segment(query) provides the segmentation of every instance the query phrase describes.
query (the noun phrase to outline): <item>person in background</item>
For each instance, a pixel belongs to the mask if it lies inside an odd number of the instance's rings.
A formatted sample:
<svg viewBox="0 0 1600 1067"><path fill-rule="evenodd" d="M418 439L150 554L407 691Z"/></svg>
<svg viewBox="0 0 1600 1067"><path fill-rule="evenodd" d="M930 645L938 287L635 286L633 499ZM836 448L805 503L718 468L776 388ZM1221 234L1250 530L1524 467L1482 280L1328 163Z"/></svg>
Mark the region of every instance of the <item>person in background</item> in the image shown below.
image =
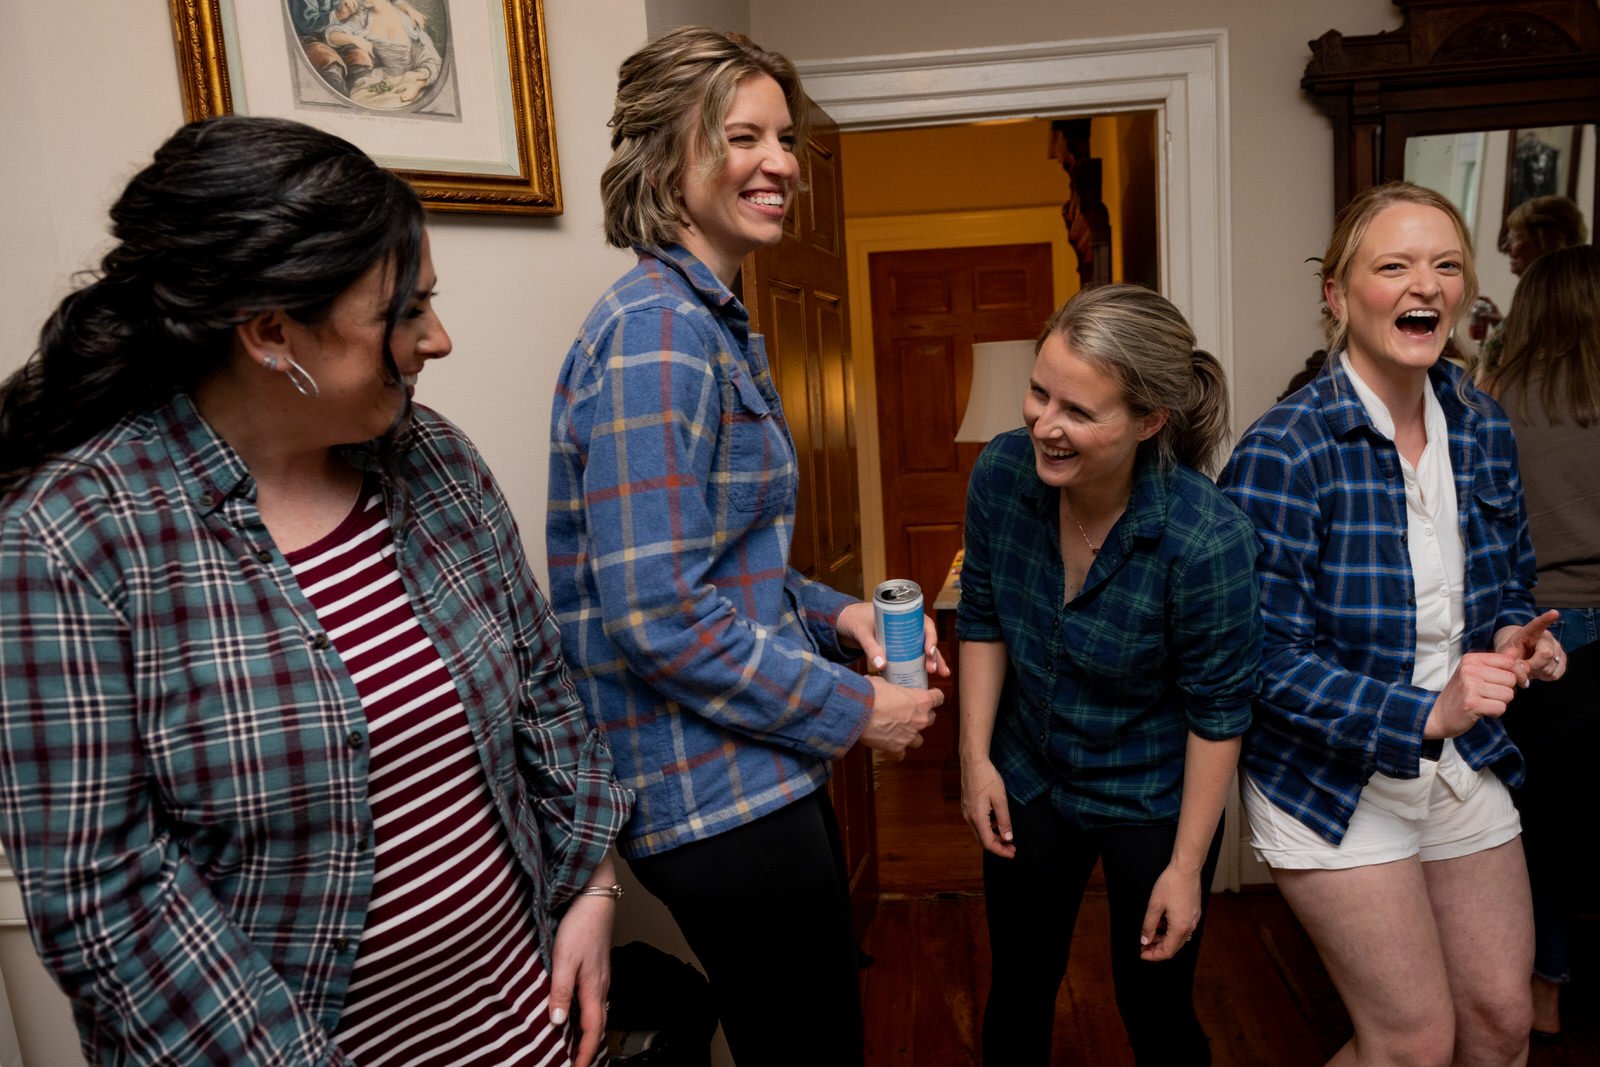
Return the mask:
<svg viewBox="0 0 1600 1067"><path fill-rule="evenodd" d="M1588 231L1581 210L1575 202L1564 196L1546 195L1528 199L1517 205L1506 217L1498 247L1508 256L1511 273L1519 279L1531 263L1548 252L1588 242ZM1475 367L1479 379L1491 373L1499 360L1502 341L1502 316L1492 300L1480 295L1473 305L1469 329L1470 336L1481 342Z"/></svg>
<svg viewBox="0 0 1600 1067"><path fill-rule="evenodd" d="M1359 193L1339 214L1321 269L1329 359L1314 382L1266 412L1241 438L1218 483L1252 520L1264 547L1260 570L1265 634L1261 692L1243 754L1244 796L1256 851L1315 944L1354 1024L1354 1036L1329 1062L1518 1065L1527 1054L1532 923L1518 818L1505 783L1520 784L1524 765L1500 718L1529 680L1560 678L1566 661L1530 596L1534 567L1513 436L1501 409L1439 355L1477 288L1469 234L1456 208L1432 190L1397 181Z"/></svg>
<svg viewBox="0 0 1600 1067"><path fill-rule="evenodd" d="M620 781L637 791L638 806L619 846L642 884L665 903L708 974L731 1051L740 1064L858 1065L862 1060L862 1025L847 873L826 788L830 763L860 742L895 758L919 743L942 694L857 675L843 664L862 655L883 666L871 605L798 575L788 564L796 507L797 458L762 345L734 288L743 260L759 247L777 244L798 189L807 104L792 64L736 34L685 26L642 47L622 64L611 126L614 154L601 179L607 241L636 252L637 262L591 310L560 371L552 418L547 538L552 600L587 705L612 741ZM924 619L928 670L942 673L930 620Z"/></svg>
<svg viewBox="0 0 1600 1067"><path fill-rule="evenodd" d="M1538 576L1536 596L1541 608L1559 610L1561 619L1550 631L1558 636L1569 664L1561 680L1538 682L1520 695L1503 721L1527 762L1526 783L1513 794L1520 810L1531 886L1535 935L1532 985L1534 1038L1554 1038L1560 1031L1559 993L1570 976L1569 962L1586 884L1591 884L1589 864L1573 862L1572 844L1589 836L1597 808L1588 777L1588 756L1600 747L1600 532L1600 497L1592 465L1581 457L1600 455L1600 248L1585 244L1549 252L1527 266L1505 321L1500 362L1481 386L1503 403L1516 436Z"/></svg>
<svg viewBox="0 0 1600 1067"><path fill-rule="evenodd" d="M979 458L968 488L960 613L962 810L981 846L994 976L982 1024L985 1063L1044 1066L1050 1062L1056 995L1066 970L1078 906L1096 861L1103 862L1110 909L1111 960L1119 1010L1140 1067L1210 1064L1209 1047L1191 1002L1199 932L1221 841L1223 808L1255 694L1261 632L1254 568L1259 545L1249 523L1205 475L1229 433L1223 370L1169 301L1137 285L1111 285L1082 291L1054 314L1042 333L1022 410L1026 427L994 438Z"/></svg>
<svg viewBox="0 0 1600 1067"><path fill-rule="evenodd" d="M0 826L41 960L71 999L86 1058L95 1063L448 1065L593 1064L601 1043L616 882L607 850L629 812L604 743L588 723L560 653L559 632L531 573L506 502L481 457L457 427L411 400L421 372L452 349L433 302L436 279L420 203L409 185L340 138L290 121L225 116L180 128L112 205L114 243L94 280L66 296L44 327L35 356L0 388Z"/></svg>

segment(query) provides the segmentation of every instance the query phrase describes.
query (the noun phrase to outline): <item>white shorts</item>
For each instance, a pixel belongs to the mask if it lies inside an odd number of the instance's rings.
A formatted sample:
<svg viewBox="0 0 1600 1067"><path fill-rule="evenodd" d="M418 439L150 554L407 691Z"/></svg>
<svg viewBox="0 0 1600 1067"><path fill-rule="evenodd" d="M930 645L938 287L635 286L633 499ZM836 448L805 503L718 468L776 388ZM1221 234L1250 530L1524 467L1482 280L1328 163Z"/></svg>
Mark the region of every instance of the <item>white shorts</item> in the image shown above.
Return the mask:
<svg viewBox="0 0 1600 1067"><path fill-rule="evenodd" d="M1272 802L1248 774L1243 775L1243 798L1252 834L1251 846L1260 860L1275 869L1344 869L1372 865L1418 856L1423 862L1457 858L1501 845L1521 834L1520 819L1507 787L1487 768L1473 772L1447 740L1439 761L1422 760L1418 779L1404 780L1375 773L1363 789L1341 845L1336 846Z"/></svg>

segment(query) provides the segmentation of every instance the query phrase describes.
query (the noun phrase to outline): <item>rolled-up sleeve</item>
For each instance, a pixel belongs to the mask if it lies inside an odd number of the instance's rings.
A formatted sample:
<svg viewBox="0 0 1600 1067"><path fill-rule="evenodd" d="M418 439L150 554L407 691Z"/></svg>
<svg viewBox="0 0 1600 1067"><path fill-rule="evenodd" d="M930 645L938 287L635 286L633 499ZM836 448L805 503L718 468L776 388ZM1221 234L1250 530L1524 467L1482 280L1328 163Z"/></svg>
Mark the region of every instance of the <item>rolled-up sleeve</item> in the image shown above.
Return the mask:
<svg viewBox="0 0 1600 1067"><path fill-rule="evenodd" d="M1251 724L1253 702L1258 688L1261 658L1262 626L1256 566L1260 543L1247 520L1230 505L1218 500L1232 515L1210 516L1198 526L1191 550L1185 553L1172 581L1169 619L1172 630L1172 653L1177 663L1177 685L1182 694L1189 730L1205 740L1221 740L1243 734Z"/></svg>

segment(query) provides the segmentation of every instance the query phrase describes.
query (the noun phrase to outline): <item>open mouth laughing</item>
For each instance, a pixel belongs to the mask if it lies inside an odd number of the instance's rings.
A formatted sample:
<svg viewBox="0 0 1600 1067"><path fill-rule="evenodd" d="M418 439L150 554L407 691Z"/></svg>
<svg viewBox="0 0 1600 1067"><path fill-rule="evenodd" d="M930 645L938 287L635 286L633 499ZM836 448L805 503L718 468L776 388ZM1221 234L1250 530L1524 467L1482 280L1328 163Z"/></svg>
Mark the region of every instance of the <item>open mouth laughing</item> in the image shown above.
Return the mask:
<svg viewBox="0 0 1600 1067"><path fill-rule="evenodd" d="M1396 330L1409 337L1424 339L1433 337L1438 330L1442 317L1436 309L1413 309L1398 316L1395 321Z"/></svg>

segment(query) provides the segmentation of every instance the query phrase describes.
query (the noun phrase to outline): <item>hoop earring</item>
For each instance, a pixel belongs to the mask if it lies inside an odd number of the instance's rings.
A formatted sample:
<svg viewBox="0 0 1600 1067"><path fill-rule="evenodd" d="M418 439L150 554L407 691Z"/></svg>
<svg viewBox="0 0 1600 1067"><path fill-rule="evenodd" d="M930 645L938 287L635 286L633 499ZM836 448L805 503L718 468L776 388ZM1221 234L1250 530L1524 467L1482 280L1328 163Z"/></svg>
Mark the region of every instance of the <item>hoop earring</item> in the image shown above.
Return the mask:
<svg viewBox="0 0 1600 1067"><path fill-rule="evenodd" d="M296 390L303 396L309 399L316 399L321 394L315 378L291 357L284 357L287 364L286 375Z"/></svg>

